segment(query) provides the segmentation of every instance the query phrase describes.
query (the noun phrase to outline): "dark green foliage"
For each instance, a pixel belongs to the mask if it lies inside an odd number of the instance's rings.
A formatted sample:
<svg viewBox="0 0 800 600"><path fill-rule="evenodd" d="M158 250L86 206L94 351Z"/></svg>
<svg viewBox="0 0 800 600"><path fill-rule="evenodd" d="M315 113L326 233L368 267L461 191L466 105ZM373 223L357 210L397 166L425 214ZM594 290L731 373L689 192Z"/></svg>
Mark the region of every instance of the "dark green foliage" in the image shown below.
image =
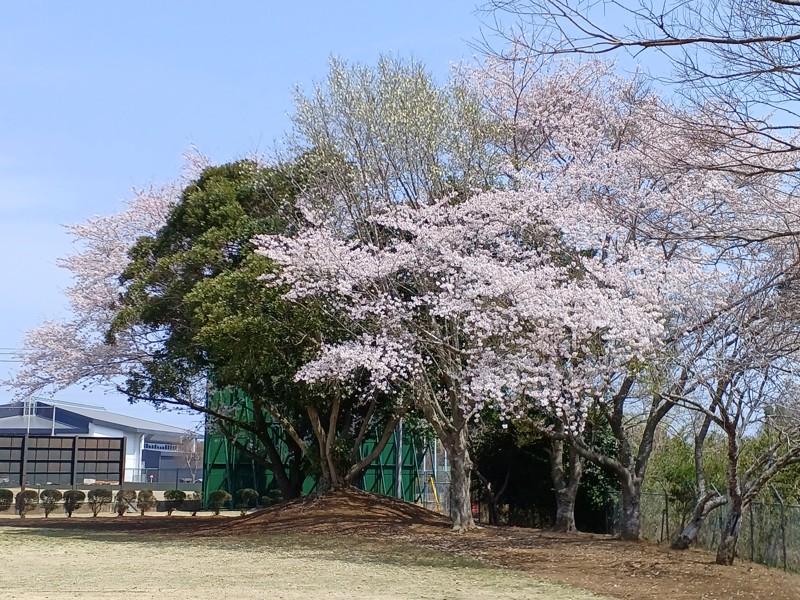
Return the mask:
<svg viewBox="0 0 800 600"><path fill-rule="evenodd" d="M16 497L16 506L20 518L25 518L26 514L34 510L38 504L39 500L39 493L35 490L25 490L18 493Z"/></svg>
<svg viewBox="0 0 800 600"><path fill-rule="evenodd" d="M283 501L282 495L279 489L273 489L266 494L268 495L262 496L261 501L264 506L271 506L279 503Z"/></svg>
<svg viewBox="0 0 800 600"><path fill-rule="evenodd" d="M115 500L115 510L118 516L123 516L128 510L132 502L136 501L137 497L136 491L132 490L119 490L116 495Z"/></svg>
<svg viewBox="0 0 800 600"><path fill-rule="evenodd" d="M596 533L608 533L611 524L609 518L618 508L620 493L620 485L616 475L603 469L591 461L585 460L581 482L577 495L575 512L577 528L581 531ZM592 413L587 422L583 437L591 447L606 456L614 458L618 456L617 441L607 420L600 415Z"/></svg>
<svg viewBox="0 0 800 600"><path fill-rule="evenodd" d="M223 490L217 490L210 493L208 499L208 504L209 508L213 513L215 515L219 515L221 509L226 505L231 502L232 496L227 492Z"/></svg>
<svg viewBox="0 0 800 600"><path fill-rule="evenodd" d="M62 493L58 490L44 489L39 496L41 505L44 511L45 517L46 519L49 515L55 508L62 499Z"/></svg>
<svg viewBox="0 0 800 600"><path fill-rule="evenodd" d="M473 446L473 460L479 473L489 481L495 494L503 490L496 503L507 512L496 517L499 522L517 526L548 527L552 525L555 508L555 496L552 489L548 452L549 442L534 430L530 424L522 420L507 421L505 430L496 414L487 414L476 431L476 439ZM476 476L473 480L473 497L480 500L491 511L485 489Z"/></svg>
<svg viewBox="0 0 800 600"><path fill-rule="evenodd" d="M553 525L556 505L549 459L550 446L547 438L529 421L522 419L507 420L505 429L496 414L488 413L482 419L478 427L473 429L473 461L478 472L490 483L494 494L502 492L496 502L497 507L491 507L487 492L479 477L473 478L473 497L486 506L490 513L494 510L504 513L494 516L499 522L517 526L549 527ZM614 477L585 460L581 481L576 498L575 519L578 530L604 533L608 531L607 514L613 511L619 492L619 487ZM587 426L586 438L609 455L615 455L614 440L604 419L598 423L590 421Z"/></svg>
<svg viewBox="0 0 800 600"><path fill-rule="evenodd" d="M168 515L172 515L173 511L181 507L186 499L186 493L181 490L168 490L164 492L164 497L166 501L167 513Z"/></svg>
<svg viewBox="0 0 800 600"><path fill-rule="evenodd" d="M12 506L14 499L14 495L12 491L7 489L0 489L0 512L8 510Z"/></svg>
<svg viewBox="0 0 800 600"><path fill-rule="evenodd" d="M273 407L297 426L296 419L306 414L297 401L303 395L293 378L314 340L308 333L318 319L306 310L282 299L283 290L268 287L258 278L272 270L270 261L253 253L252 237L261 234L290 233L295 216L294 197L298 189L298 174L288 170L265 168L246 160L207 169L184 192L156 237L142 237L130 252L131 263L121 277L125 290L121 306L108 337L111 342L118 331L136 326L141 331L154 331L166 341L151 360L145 362L130 374L125 386L129 396L156 402L165 397L172 402L190 397L195 381L211 372L218 388L234 387L245 392L253 403L253 418L238 418L247 412L243 406L217 412L214 407L205 407L216 430L277 475L278 482L287 498L299 495L305 475L302 450L288 434L277 444L270 438L268 425ZM287 461L280 456L279 445L289 448Z"/></svg>
<svg viewBox="0 0 800 600"><path fill-rule="evenodd" d="M73 512L81 508L86 497L85 492L78 490L68 490L64 492L63 497L64 502L63 507L68 517L72 517Z"/></svg>
<svg viewBox="0 0 800 600"><path fill-rule="evenodd" d="M156 506L157 502L152 490L141 490L136 498L137 507L140 512L141 516L144 516L147 511L152 509Z"/></svg>
<svg viewBox="0 0 800 600"><path fill-rule="evenodd" d="M259 494L257 490L249 488L245 488L237 491L237 497L238 501L237 508L239 508L243 517L246 514L248 509L256 506L259 498Z"/></svg>
<svg viewBox="0 0 800 600"><path fill-rule="evenodd" d="M104 507L111 503L113 496L112 490L105 488L96 488L88 492L87 498L88 504L92 512L94 517L98 516Z"/></svg>

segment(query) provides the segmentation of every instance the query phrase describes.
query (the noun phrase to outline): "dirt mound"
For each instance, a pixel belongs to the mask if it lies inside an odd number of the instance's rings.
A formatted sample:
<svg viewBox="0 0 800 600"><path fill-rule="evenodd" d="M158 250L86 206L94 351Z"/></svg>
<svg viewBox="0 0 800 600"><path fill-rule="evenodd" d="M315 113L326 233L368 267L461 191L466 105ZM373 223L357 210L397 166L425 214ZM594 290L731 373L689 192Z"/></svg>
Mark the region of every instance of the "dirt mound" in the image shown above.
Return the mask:
<svg viewBox="0 0 800 600"><path fill-rule="evenodd" d="M400 533L410 529L416 531L435 529L440 531L450 526L450 519L417 505L388 497L375 495L354 489L345 489L321 495L304 498L270 508L236 520L229 528L235 533L256 533L260 532L281 533L285 532L302 533L371 534Z"/></svg>

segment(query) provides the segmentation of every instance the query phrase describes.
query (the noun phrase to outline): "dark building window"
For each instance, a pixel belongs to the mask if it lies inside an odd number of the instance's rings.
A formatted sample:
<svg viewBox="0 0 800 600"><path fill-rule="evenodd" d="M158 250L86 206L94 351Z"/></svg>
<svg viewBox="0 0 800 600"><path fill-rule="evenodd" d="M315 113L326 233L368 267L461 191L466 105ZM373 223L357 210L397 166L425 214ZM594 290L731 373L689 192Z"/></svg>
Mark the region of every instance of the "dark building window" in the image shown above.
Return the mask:
<svg viewBox="0 0 800 600"><path fill-rule="evenodd" d="M86 480L95 480L95 483L119 483L123 458L123 438L78 438L77 467L76 471L77 483L81 484Z"/></svg>
<svg viewBox="0 0 800 600"><path fill-rule="evenodd" d="M0 436L0 485L11 485L15 486L20 484L20 480L23 438L20 436Z"/></svg>
<svg viewBox="0 0 800 600"><path fill-rule="evenodd" d="M81 485L85 483L110 484L120 484L123 467L124 438L88 438L33 436L27 437L27 447L24 447L25 436L0 436L0 485L13 486L20 485L22 472L25 472L25 481L27 485Z"/></svg>

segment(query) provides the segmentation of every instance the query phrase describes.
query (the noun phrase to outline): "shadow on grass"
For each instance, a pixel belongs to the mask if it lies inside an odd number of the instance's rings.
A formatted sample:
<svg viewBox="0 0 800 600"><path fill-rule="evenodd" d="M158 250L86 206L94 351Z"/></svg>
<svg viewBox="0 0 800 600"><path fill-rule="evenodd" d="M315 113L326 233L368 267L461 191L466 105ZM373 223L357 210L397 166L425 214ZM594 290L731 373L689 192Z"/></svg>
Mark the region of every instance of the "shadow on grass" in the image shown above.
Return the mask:
<svg viewBox="0 0 800 600"><path fill-rule="evenodd" d="M146 546L149 551L167 550L177 545L190 546L197 548L212 547L216 550L248 552L269 552L294 558L311 557L321 560L404 567L491 569L491 567L475 559L387 540L361 539L351 536L324 536L309 534L272 533L256 536L225 537L170 535L150 536L159 528L141 529L134 531L104 531L97 526L91 529L83 529L75 527L26 527L5 527L4 535L12 545L25 544L26 540L35 539L83 541L92 544L130 544Z"/></svg>

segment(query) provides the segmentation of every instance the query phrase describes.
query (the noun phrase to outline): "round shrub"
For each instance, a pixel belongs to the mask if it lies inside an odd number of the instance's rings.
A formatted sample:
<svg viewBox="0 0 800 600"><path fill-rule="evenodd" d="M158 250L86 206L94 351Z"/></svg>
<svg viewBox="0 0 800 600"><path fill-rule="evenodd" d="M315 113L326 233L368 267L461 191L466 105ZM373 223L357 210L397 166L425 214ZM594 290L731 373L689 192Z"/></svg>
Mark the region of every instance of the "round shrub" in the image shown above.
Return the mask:
<svg viewBox="0 0 800 600"><path fill-rule="evenodd" d="M78 490L67 490L63 495L64 502L63 507L68 517L72 517L73 512L81 508L86 497L85 492Z"/></svg>
<svg viewBox="0 0 800 600"><path fill-rule="evenodd" d="M102 509L112 501L113 495L112 490L105 488L97 488L89 491L87 496L88 504L92 512L94 517L98 516Z"/></svg>
<svg viewBox="0 0 800 600"><path fill-rule="evenodd" d="M156 506L157 502L152 490L141 490L136 499L137 508L139 509L141 516L145 515L146 511L151 510Z"/></svg>
<svg viewBox="0 0 800 600"><path fill-rule="evenodd" d="M210 493L208 499L208 504L209 508L213 513L215 515L219 515L221 509L232 500L232 496L227 492L223 490L217 490Z"/></svg>
<svg viewBox="0 0 800 600"><path fill-rule="evenodd" d="M135 490L118 490L115 501L115 510L118 516L123 516L127 511L131 505L137 498L137 494Z"/></svg>
<svg viewBox="0 0 800 600"><path fill-rule="evenodd" d="M249 508L255 507L259 498L259 494L255 489L249 488L245 488L237 491L237 496L238 502L237 506L240 510L242 516L244 516Z"/></svg>
<svg viewBox="0 0 800 600"><path fill-rule="evenodd" d="M62 493L58 490L44 489L39 496L41 505L44 511L45 518L47 518L51 512L55 509L58 504L62 499Z"/></svg>
<svg viewBox="0 0 800 600"><path fill-rule="evenodd" d="M0 489L0 512L8 510L12 506L14 498L14 495L12 491L7 489Z"/></svg>
<svg viewBox="0 0 800 600"><path fill-rule="evenodd" d="M20 518L25 518L26 514L34 510L38 504L39 500L39 493L35 490L25 490L17 493L16 500L16 506Z"/></svg>
<svg viewBox="0 0 800 600"><path fill-rule="evenodd" d="M164 497L167 502L166 505L168 515L172 514L174 510L178 509L186 499L186 493L181 490L168 490L164 492Z"/></svg>

